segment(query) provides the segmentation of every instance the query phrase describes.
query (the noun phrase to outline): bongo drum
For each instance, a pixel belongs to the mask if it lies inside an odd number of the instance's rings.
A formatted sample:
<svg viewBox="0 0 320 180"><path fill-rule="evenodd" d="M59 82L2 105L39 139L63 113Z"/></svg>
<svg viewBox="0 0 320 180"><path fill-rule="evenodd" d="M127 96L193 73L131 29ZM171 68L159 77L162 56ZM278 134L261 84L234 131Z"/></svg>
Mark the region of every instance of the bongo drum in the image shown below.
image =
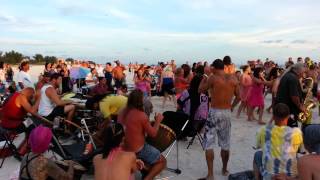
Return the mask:
<svg viewBox="0 0 320 180"><path fill-rule="evenodd" d="M70 100L70 98L72 98L77 94L73 93L67 93L63 95L61 99L64 100Z"/></svg>
<svg viewBox="0 0 320 180"><path fill-rule="evenodd" d="M174 131L170 128L167 126L161 123L156 137L152 138L153 137L147 137L147 138L146 142L151 145L158 149L161 152L165 151L174 141L176 139L176 135Z"/></svg>
<svg viewBox="0 0 320 180"><path fill-rule="evenodd" d="M73 161L74 162L73 166L74 170L74 178L72 179L76 180L80 180L82 175L88 170L82 166L82 165L78 163ZM55 161L56 164L64 170L67 171L69 167L69 164L65 161Z"/></svg>

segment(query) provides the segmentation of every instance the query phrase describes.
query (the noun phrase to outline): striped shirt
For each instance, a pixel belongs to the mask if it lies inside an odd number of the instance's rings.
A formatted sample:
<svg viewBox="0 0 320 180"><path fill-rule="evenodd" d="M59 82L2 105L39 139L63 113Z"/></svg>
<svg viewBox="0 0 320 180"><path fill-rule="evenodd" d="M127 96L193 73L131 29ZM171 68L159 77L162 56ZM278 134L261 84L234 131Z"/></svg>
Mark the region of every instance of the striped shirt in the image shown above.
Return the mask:
<svg viewBox="0 0 320 180"><path fill-rule="evenodd" d="M262 158L263 172L263 176L273 175L277 174L284 173L288 176L295 177L297 176L297 157L296 159L297 152L300 146L303 142L301 129L297 128L293 128L285 126L268 125L263 127L258 131L257 136L257 147L262 148L263 154Z"/></svg>

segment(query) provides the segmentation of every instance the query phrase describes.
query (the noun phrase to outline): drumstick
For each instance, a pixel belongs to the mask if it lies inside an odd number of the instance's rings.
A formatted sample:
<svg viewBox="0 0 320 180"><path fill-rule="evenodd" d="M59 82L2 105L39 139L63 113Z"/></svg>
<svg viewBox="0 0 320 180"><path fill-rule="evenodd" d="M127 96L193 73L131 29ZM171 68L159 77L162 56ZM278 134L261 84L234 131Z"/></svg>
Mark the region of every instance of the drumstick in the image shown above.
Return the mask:
<svg viewBox="0 0 320 180"><path fill-rule="evenodd" d="M75 123L65 119L62 120L65 121L65 122L70 124L76 127L85 132L91 136L93 135L85 129L81 127Z"/></svg>
<svg viewBox="0 0 320 180"><path fill-rule="evenodd" d="M92 136L92 134L87 131L87 130L82 128L78 125L68 120L63 119L65 122L70 124L76 127ZM53 125L53 122L52 122L45 118L41 116L35 116L37 117L43 121L45 121L47 123L51 125Z"/></svg>

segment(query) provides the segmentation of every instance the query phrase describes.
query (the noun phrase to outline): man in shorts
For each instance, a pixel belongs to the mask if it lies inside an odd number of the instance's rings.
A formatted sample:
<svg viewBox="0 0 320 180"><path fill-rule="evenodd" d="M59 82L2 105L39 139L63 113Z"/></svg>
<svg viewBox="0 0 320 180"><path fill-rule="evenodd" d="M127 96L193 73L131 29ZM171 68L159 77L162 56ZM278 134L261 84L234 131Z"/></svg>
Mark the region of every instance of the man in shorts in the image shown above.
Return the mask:
<svg viewBox="0 0 320 180"><path fill-rule="evenodd" d="M143 96L143 92L140 90L135 90L130 93L128 99L127 106L118 116L118 120L124 127L125 131L124 150L136 153L137 158L142 160L146 165L150 166L147 174L144 178L144 180L151 180L155 178L166 166L166 160L161 154L159 150L145 142L145 136L146 134L151 137L155 137L157 135L160 124L163 119L162 115L156 112L155 120L155 124L151 125L147 116L144 111Z"/></svg>
<svg viewBox="0 0 320 180"><path fill-rule="evenodd" d="M213 165L214 153L213 149L215 142L216 136L218 136L218 143L221 148L221 156L223 164L222 173L224 176L228 175L227 165L229 158L230 141L231 131L231 114L230 110L239 102L239 84L235 76L224 72L224 65L222 60L216 59L212 64L213 68L213 72L210 76L204 75L199 87L199 92L204 93L209 92L212 99L209 112L207 121L205 127L204 142L206 158L208 170L208 175L205 179L214 179L213 169ZM234 96L236 97L232 104L232 100Z"/></svg>

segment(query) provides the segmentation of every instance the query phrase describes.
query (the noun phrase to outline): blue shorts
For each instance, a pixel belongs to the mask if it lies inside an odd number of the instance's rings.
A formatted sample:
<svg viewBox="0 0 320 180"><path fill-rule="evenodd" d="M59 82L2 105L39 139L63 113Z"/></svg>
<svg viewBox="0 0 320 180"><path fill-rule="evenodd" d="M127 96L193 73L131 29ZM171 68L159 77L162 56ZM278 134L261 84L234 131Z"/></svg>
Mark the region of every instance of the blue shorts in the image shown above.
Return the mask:
<svg viewBox="0 0 320 180"><path fill-rule="evenodd" d="M262 157L263 154L262 151L257 151L256 153L255 151L254 158L254 162L257 167L259 170L260 174L264 173L263 172Z"/></svg>
<svg viewBox="0 0 320 180"><path fill-rule="evenodd" d="M160 158L161 153L160 152L159 150L152 146L146 143L145 143L142 149L143 150L141 150L137 153L136 154L138 159L140 159L144 162L150 165L152 165L156 163Z"/></svg>

